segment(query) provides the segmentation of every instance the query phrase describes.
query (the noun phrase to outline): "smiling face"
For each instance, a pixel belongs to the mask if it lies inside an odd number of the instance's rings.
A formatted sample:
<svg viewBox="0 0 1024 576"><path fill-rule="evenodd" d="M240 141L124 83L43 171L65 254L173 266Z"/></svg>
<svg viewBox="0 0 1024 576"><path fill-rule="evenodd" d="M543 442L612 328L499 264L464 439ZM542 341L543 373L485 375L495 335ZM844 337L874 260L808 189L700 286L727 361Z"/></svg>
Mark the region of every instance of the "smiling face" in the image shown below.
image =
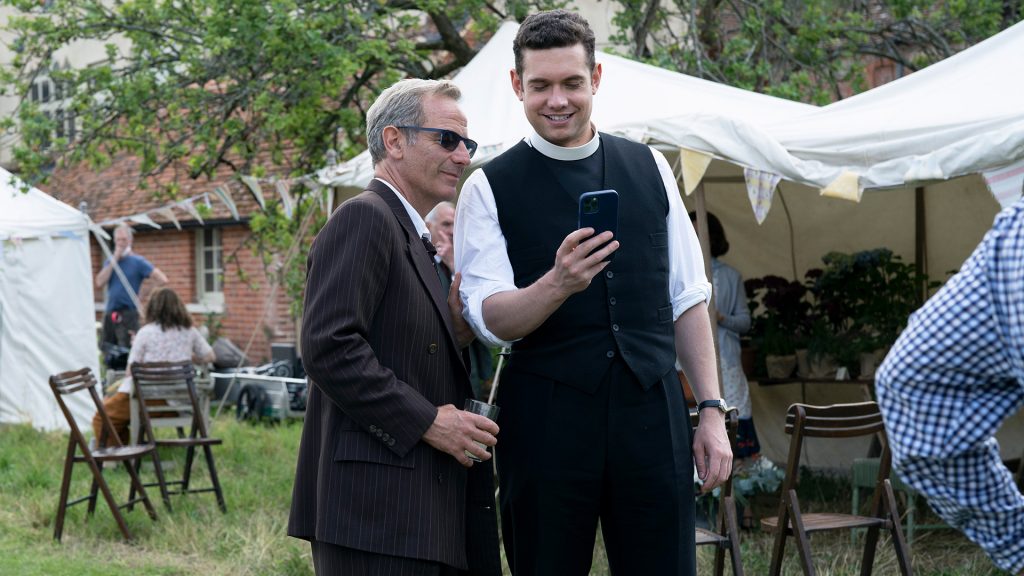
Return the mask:
<svg viewBox="0 0 1024 576"><path fill-rule="evenodd" d="M426 131L418 131L407 134L414 140L410 145L405 131L388 125L384 132L384 138L389 157L378 166L378 176L383 170L386 179L396 185L414 208L424 217L438 202L454 200L456 194L458 182L471 161L465 143L460 142L454 151L447 151L440 143L440 134ZM467 137L467 121L455 100L444 96L428 95L422 101L422 119L421 126L454 131L463 137Z"/></svg>
<svg viewBox="0 0 1024 576"><path fill-rule="evenodd" d="M593 99L599 86L601 77L601 65L597 63L592 72L587 63L586 54L582 43L571 46L537 50L527 49L523 51L521 75L514 70L511 72L513 88L517 96L523 103L527 119L538 134L547 141L563 147L575 147L585 144L594 136L590 121Z"/></svg>

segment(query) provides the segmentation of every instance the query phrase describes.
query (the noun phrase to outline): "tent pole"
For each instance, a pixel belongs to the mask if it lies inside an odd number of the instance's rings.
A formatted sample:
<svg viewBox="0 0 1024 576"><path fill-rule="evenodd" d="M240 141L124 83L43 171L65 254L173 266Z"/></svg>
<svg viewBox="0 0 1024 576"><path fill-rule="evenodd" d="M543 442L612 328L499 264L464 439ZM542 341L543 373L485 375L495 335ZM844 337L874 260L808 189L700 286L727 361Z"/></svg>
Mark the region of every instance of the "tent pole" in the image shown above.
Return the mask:
<svg viewBox="0 0 1024 576"><path fill-rule="evenodd" d="M927 285L926 276L928 271L927 260L927 238L926 215L925 187L921 186L915 188L915 272L917 276L917 292L918 306L922 305L927 297Z"/></svg>
<svg viewBox="0 0 1024 576"><path fill-rule="evenodd" d="M703 181L694 190L698 238L700 242L706 276L709 281L714 281L711 266L710 240L708 235L706 197ZM717 310L713 293L708 305L708 312L715 353L716 367L720 397L725 397L722 388L722 380L720 356L717 335Z"/></svg>

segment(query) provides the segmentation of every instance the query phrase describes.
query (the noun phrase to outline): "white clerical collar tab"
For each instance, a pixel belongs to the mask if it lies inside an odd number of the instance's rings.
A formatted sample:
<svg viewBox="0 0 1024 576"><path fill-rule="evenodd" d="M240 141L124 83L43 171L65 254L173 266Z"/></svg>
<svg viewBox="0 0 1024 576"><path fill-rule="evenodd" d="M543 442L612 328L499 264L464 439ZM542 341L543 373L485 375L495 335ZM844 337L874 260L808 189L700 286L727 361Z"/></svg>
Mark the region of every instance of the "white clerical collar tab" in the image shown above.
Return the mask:
<svg viewBox="0 0 1024 576"><path fill-rule="evenodd" d="M544 155L550 158L561 161L571 161L584 159L592 155L598 150L600 143L599 135L595 127L594 129L594 136L590 141L583 145L576 147L569 148L556 145L546 140L535 132L531 133L527 140L530 145Z"/></svg>

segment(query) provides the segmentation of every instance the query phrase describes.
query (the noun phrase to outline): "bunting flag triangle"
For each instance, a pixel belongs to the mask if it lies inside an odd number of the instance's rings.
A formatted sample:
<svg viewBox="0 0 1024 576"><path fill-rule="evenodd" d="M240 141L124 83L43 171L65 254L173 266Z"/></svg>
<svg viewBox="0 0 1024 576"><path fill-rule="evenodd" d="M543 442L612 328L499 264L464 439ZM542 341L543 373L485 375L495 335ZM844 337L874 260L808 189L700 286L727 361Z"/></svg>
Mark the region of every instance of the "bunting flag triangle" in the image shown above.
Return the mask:
<svg viewBox="0 0 1024 576"><path fill-rule="evenodd" d="M748 195L758 225L762 225L771 209L774 193L782 177L776 174L751 168L744 168L744 174Z"/></svg>
<svg viewBox="0 0 1024 576"><path fill-rule="evenodd" d="M834 180L820 192L821 196L847 200L859 203L862 197L863 191L859 184L859 176L855 173L848 171L844 171Z"/></svg>
<svg viewBox="0 0 1024 576"><path fill-rule="evenodd" d="M681 173L682 173L685 194L688 196L692 194L703 178L706 171L712 159L711 156L701 152L680 148Z"/></svg>
<svg viewBox="0 0 1024 576"><path fill-rule="evenodd" d="M179 204L177 205L186 211L202 225L204 225L204 222L200 214L197 209L193 206L192 201L194 201L190 198L177 203Z"/></svg>
<svg viewBox="0 0 1024 576"><path fill-rule="evenodd" d="M262 211L266 210L265 202L261 186L256 178L246 175L242 175L240 178L249 189L259 205Z"/></svg>
<svg viewBox="0 0 1024 576"><path fill-rule="evenodd" d="M221 201L228 209L236 221L240 220L240 218L236 205L229 195L226 189L222 186L217 186L214 190L214 192Z"/></svg>
<svg viewBox="0 0 1024 576"><path fill-rule="evenodd" d="M139 214L135 214L128 217L128 220L140 224L149 226L157 229L161 229L161 226L151 219L149 215L145 213L141 213Z"/></svg>
<svg viewBox="0 0 1024 576"><path fill-rule="evenodd" d="M276 180L275 185L276 189L281 199L284 212L287 218L291 220L293 213L293 200L289 192L287 181L281 180Z"/></svg>
<svg viewBox="0 0 1024 576"><path fill-rule="evenodd" d="M173 205L168 205L153 211L171 221L176 228L179 232L182 229L180 224L174 213L173 209Z"/></svg>
<svg viewBox="0 0 1024 576"><path fill-rule="evenodd" d="M1002 208L1006 208L1021 198L1024 185L1024 159L1011 165L993 170L983 172L982 175L990 192L995 198Z"/></svg>

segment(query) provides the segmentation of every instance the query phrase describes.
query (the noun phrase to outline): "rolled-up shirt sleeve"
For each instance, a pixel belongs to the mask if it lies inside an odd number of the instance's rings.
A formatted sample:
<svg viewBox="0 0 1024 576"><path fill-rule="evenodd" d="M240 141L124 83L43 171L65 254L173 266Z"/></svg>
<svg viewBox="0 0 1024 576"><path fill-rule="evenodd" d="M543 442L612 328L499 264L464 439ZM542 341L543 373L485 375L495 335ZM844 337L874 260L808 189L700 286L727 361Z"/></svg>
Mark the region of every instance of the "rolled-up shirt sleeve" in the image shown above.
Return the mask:
<svg viewBox="0 0 1024 576"><path fill-rule="evenodd" d="M681 199L675 177L669 164L663 155L652 148L653 154L667 193L669 208L667 219L670 270L669 277L669 292L673 309L673 321L691 307L701 302L709 302L712 294L712 286L706 275L701 248L694 229Z"/></svg>
<svg viewBox="0 0 1024 576"><path fill-rule="evenodd" d="M479 339L493 346L504 347L512 344L496 336L487 329L483 316L483 302L494 294L518 289L514 282L514 273L507 254L505 239L499 224L494 196L484 171L478 169L472 173L463 186L457 207L454 235L456 271L461 273L460 297L463 304L463 315Z"/></svg>

